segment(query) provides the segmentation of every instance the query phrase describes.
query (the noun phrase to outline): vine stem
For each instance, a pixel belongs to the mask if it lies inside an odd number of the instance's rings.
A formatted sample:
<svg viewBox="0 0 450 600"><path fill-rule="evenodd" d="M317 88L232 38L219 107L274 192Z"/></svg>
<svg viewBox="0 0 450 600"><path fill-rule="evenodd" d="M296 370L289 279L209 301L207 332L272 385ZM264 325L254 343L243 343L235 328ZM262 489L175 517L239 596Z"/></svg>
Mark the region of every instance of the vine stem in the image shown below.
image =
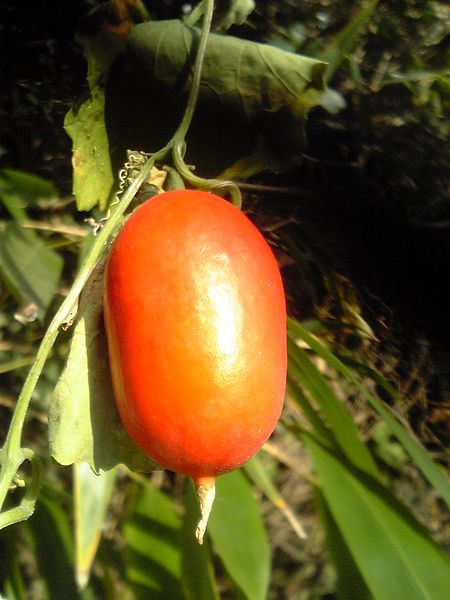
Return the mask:
<svg viewBox="0 0 450 600"><path fill-rule="evenodd" d="M238 208L241 208L242 200L239 188L234 182L215 179L204 179L193 174L184 161L185 138L192 121L199 93L202 70L208 37L211 26L214 8L214 0L207 0L197 6L198 11L203 14L203 24L197 52L194 67L191 91L182 122L169 143L172 150L172 156L173 164L184 180L185 180L193 186L202 189L226 189L230 194L232 203Z"/></svg>
<svg viewBox="0 0 450 600"><path fill-rule="evenodd" d="M14 411L4 446L1 452L0 491L0 510L3 505L4 501L18 469L24 460L29 458L21 447L21 439L25 418L32 395L45 363L62 326L66 321L74 306L85 284L106 247L109 237L120 223L123 214L142 184L146 180L155 161L155 154L145 164L137 177L125 192L119 204L96 239L85 261L74 282L70 291L53 318L46 332L39 348L34 362L25 381Z"/></svg>
<svg viewBox="0 0 450 600"><path fill-rule="evenodd" d="M32 461L33 472L30 490L20 507L3 512L0 522L0 528L24 519L32 514L41 479L41 468L36 464L37 459L31 451L21 447L21 438L26 415L32 395L49 354L63 324L66 323L85 285L95 266L105 251L110 238L123 220L123 215L141 186L147 180L154 163L166 160L171 153L175 155L184 144L185 137L191 124L197 101L206 46L211 24L214 7L214 0L207 0L203 24L195 61L191 88L182 121L169 142L165 147L150 156L141 169L139 174L126 190L103 228L97 237L67 296L53 318L45 334L23 386L16 405L4 445L0 452L0 511L3 506L5 499L21 465L26 460ZM177 161L185 171L189 171L181 156L181 161Z"/></svg>

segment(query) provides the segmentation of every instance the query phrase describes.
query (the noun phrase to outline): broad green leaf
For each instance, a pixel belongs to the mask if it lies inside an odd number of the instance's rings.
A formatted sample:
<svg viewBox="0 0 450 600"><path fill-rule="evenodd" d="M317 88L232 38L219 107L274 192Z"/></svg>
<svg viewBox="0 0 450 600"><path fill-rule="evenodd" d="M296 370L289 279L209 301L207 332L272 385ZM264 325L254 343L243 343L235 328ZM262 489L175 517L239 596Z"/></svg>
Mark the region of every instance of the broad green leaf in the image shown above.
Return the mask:
<svg viewBox="0 0 450 600"><path fill-rule="evenodd" d="M181 553L182 584L184 595L186 600L219 600L211 558L211 552L208 538L204 542L202 546L198 544L195 537L195 533L196 527L200 518L200 510L193 483L189 479L185 499L185 513L182 528Z"/></svg>
<svg viewBox="0 0 450 600"><path fill-rule="evenodd" d="M96 475L87 463L74 464L74 507L75 541L76 550L75 557L75 568L77 584L80 589L85 588L89 579L92 563L96 554L108 507L113 490L117 474L115 469Z"/></svg>
<svg viewBox="0 0 450 600"><path fill-rule="evenodd" d="M23 221L27 219L26 204L26 200L12 188L11 184L5 176L4 172L0 172L0 201L11 216L11 217L17 221Z"/></svg>
<svg viewBox="0 0 450 600"><path fill-rule="evenodd" d="M290 369L297 385L303 388L306 393L310 395L319 410L330 426L327 437L336 442L352 463L372 476L379 478L380 474L372 456L366 445L361 440L357 429L350 415L342 402L333 391L323 376L311 361L305 351L289 339L288 342ZM324 431L322 427L319 432L323 435Z"/></svg>
<svg viewBox="0 0 450 600"><path fill-rule="evenodd" d="M73 107L66 116L64 126L66 131L72 140L73 192L75 196L78 210L87 211L98 205L101 211L106 208L114 185L114 177L112 171L109 154L109 143L107 133L105 128L104 111L105 98L103 89L99 86L95 86L91 91L91 95L84 103L77 107Z"/></svg>
<svg viewBox="0 0 450 600"><path fill-rule="evenodd" d="M369 591L352 556L330 511L320 490L316 488L314 492L317 513L320 518L326 534L326 544L337 572L336 593L338 598L344 600L348 599L371 600L372 596Z"/></svg>
<svg viewBox="0 0 450 600"><path fill-rule="evenodd" d="M73 561L73 542L70 524L66 513L56 500L42 493L37 503L34 515L26 524L32 538L33 548L37 563L39 573L45 592L44 598L63 600L72 600L78 597L74 576Z"/></svg>
<svg viewBox="0 0 450 600"><path fill-rule="evenodd" d="M305 432L302 437L311 457L320 482L320 487L331 514L351 554L375 600L396 600L403 598L418 600L447 600L450 587L450 563L425 530L385 487L372 478L353 468L344 458L334 454Z"/></svg>
<svg viewBox="0 0 450 600"><path fill-rule="evenodd" d="M59 378L49 403L49 440L51 454L56 461L64 465L87 462L96 473L110 469L121 462L133 470L151 471L158 467L140 451L122 427L116 408L111 385L106 339L103 327L102 312L103 266L99 265L94 272L83 292L76 323L73 327L73 332L66 365Z"/></svg>
<svg viewBox="0 0 450 600"><path fill-rule="evenodd" d="M414 461L416 465L440 495L450 506L450 481L446 473L434 463L420 443L409 431L404 428L382 403L372 394L351 369L312 336L298 323L292 319L288 319L288 328L292 335L296 336L306 342L315 353L326 361L330 366L343 375L355 385L372 407L382 418ZM378 376L377 381L386 387L387 382ZM389 387L391 394L395 392Z"/></svg>
<svg viewBox="0 0 450 600"><path fill-rule="evenodd" d="M250 478L256 485L273 504L286 518L299 538L304 539L306 535L302 526L291 507L283 496L274 484L263 463L257 454L245 464L243 468Z"/></svg>
<svg viewBox="0 0 450 600"><path fill-rule="evenodd" d="M0 174L10 191L20 197L27 205L31 204L34 205L40 200L49 200L58 198L59 194L53 184L39 176L27 172L14 169L3 169Z"/></svg>
<svg viewBox="0 0 450 600"><path fill-rule="evenodd" d="M16 299L24 308L24 312L29 320L33 320L36 316L41 319L45 316L46 311L50 304L58 286L63 266L63 259L59 254L47 247L44 240L33 231L22 228L17 222L8 222L0 226L0 274Z"/></svg>
<svg viewBox="0 0 450 600"><path fill-rule="evenodd" d="M327 46L321 54L321 59L328 63L325 76L326 81L329 82L339 66L355 44L374 13L378 4L378 0L371 0L362 2L362 5L350 21L336 36Z"/></svg>
<svg viewBox="0 0 450 600"><path fill-rule="evenodd" d="M173 503L164 493L155 487L151 482L141 487L132 515L125 521L124 530L127 581L133 584L133 589L138 600L173 600L177 598L183 598L180 581L181 574L180 561L180 520L175 511Z"/></svg>
<svg viewBox="0 0 450 600"><path fill-rule="evenodd" d="M187 162L196 165L198 173L205 176L245 177L265 170L278 171L286 170L298 160L305 139L304 126L309 109L321 102L325 63L267 45L243 40L228 35L211 34L208 41L197 108L187 138ZM135 27L127 40L125 50L112 64L106 89L105 114L111 146L114 151L113 162L117 167L124 161L126 148L138 148L152 152L166 145L179 123L182 116L191 82L191 68L200 31L177 21L144 22Z"/></svg>
<svg viewBox="0 0 450 600"><path fill-rule="evenodd" d="M244 475L239 470L219 477L216 483L216 499L209 519L208 530L215 549L230 576L245 595L248 600L265 600L270 579L271 565L271 560L266 531L261 516L259 506L251 486Z"/></svg>

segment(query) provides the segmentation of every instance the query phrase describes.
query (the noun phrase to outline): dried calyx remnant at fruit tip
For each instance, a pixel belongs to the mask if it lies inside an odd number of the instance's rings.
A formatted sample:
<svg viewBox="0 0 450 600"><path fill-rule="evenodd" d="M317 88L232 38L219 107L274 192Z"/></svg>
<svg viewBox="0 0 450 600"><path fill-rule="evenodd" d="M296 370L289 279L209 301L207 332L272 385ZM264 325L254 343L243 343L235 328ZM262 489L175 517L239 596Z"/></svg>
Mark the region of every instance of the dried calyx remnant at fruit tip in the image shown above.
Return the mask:
<svg viewBox="0 0 450 600"><path fill-rule="evenodd" d="M199 502L201 515L201 518L197 526L196 533L196 539L199 544L203 544L203 540L209 517L215 497L215 478L202 478L194 481Z"/></svg>
<svg viewBox="0 0 450 600"><path fill-rule="evenodd" d="M164 468L191 476L196 484L202 515L197 531L197 539L201 544L214 497L214 480L218 476L238 468L258 451L273 431L281 413L285 390L287 358L286 345L286 316L283 286L275 256L261 234L246 216L230 203L210 193L191 190L181 190L161 194L143 203L129 218L115 240L108 258L105 273L104 315L114 393L119 413L125 428L140 448Z"/></svg>

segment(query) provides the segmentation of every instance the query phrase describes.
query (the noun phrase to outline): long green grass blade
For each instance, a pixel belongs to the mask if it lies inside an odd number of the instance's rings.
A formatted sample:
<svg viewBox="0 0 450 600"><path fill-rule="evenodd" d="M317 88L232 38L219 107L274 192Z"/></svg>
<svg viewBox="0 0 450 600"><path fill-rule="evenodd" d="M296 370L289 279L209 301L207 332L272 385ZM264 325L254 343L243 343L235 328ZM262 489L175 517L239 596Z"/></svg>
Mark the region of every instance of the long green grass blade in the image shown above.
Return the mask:
<svg viewBox="0 0 450 600"><path fill-rule="evenodd" d="M336 593L339 599L372 600L372 596L355 562L330 510L320 489L315 488L314 493L316 508L318 514L320 518L326 534L326 544L336 569L337 578L336 585Z"/></svg>
<svg viewBox="0 0 450 600"><path fill-rule="evenodd" d="M266 600L271 570L271 560L267 535L260 513L259 505L254 495L252 487L241 471L235 471L217 478L215 503L209 520L208 529L215 550L219 556L230 576L244 594L247 600Z"/></svg>
<svg viewBox="0 0 450 600"><path fill-rule="evenodd" d="M298 383L312 398L331 428L328 432L328 437L335 441L353 464L367 473L380 479L380 475L370 451L360 438L358 431L350 415L343 404L330 387L324 377L310 360L305 351L294 343L293 339L288 340L289 357L291 362L298 370Z"/></svg>
<svg viewBox="0 0 450 600"><path fill-rule="evenodd" d="M344 59L353 47L375 11L379 0L371 0L367 2L364 2L362 6L350 21L336 36L321 54L320 58L328 63L325 75L325 81L328 83Z"/></svg>
<svg viewBox="0 0 450 600"><path fill-rule="evenodd" d="M324 359L328 364L354 384L372 407L382 418L410 456L422 473L450 507L450 481L448 477L431 459L421 444L397 420L367 388L355 373L304 329L300 324L289 318L288 326L291 335L305 341L316 354Z"/></svg>
<svg viewBox="0 0 450 600"><path fill-rule="evenodd" d="M54 498L41 494L32 519L28 520L26 525L32 537L32 544L40 577L43 584L43 598L66 600L72 600L78 597L73 568L73 543L70 524L66 513Z"/></svg>
<svg viewBox="0 0 450 600"><path fill-rule="evenodd" d="M183 598L180 581L181 572L180 561L180 528L181 522L175 510L173 502L150 482L143 486L139 491L133 512L124 527L124 536L126 543L126 570L127 580L132 584L135 600L172 600L176 598Z"/></svg>
<svg viewBox="0 0 450 600"><path fill-rule="evenodd" d="M267 470L257 454L243 466L244 470L255 484L273 504L286 518L299 538L303 539L307 536L299 520L296 516L293 510L286 500L274 484Z"/></svg>
<svg viewBox="0 0 450 600"><path fill-rule="evenodd" d="M76 577L79 588L83 589L87 584L92 564L99 545L101 535L104 525L106 515L116 478L117 472L116 468L96 476L87 463L81 463L73 465L74 475L74 516L76 552L75 561Z"/></svg>
<svg viewBox="0 0 450 600"><path fill-rule="evenodd" d="M343 456L336 455L320 444L311 434L304 432L302 438L310 454L320 481L321 490L331 513L363 577L375 600L447 600L450 588L450 564L440 549L431 539L425 530L388 490L377 481L351 466Z"/></svg>

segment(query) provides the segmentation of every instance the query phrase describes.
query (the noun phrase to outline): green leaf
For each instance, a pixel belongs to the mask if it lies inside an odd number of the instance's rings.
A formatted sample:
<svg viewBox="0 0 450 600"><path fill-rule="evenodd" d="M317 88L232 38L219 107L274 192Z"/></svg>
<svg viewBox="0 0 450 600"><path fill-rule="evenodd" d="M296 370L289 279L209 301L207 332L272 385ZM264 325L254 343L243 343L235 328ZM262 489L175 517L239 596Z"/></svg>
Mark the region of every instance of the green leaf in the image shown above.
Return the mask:
<svg viewBox="0 0 450 600"><path fill-rule="evenodd" d="M330 428L326 424L318 408L312 405L312 403L303 391L302 388L298 382L301 378L300 371L296 371L295 364L291 362L288 373L287 388L289 395L298 405L302 412L302 414L314 429L316 435L321 437L321 439L326 440L333 445L337 445L337 443Z"/></svg>
<svg viewBox="0 0 450 600"><path fill-rule="evenodd" d="M133 470L152 471L159 467L139 450L123 428L116 407L112 390L107 347L102 318L103 263L95 269L83 292L76 324L74 328L66 365L59 378L49 403L49 441L51 454L56 461L64 465L87 462L96 473L110 469L121 462Z"/></svg>
<svg viewBox="0 0 450 600"><path fill-rule="evenodd" d="M278 171L286 170L299 159L301 147L305 140L304 126L309 109L319 103L323 90L324 63L267 45L243 40L228 35L210 34L208 41L197 108L187 138L187 162L196 165L199 173L206 176L245 177L265 170ZM106 91L106 120L111 146L114 151L113 163L118 167L124 160L126 148L139 148L146 151L156 151L167 143L181 119L190 85L192 62L199 31L178 21L161 21L140 24L134 28L127 41L125 50L111 66Z"/></svg>
<svg viewBox="0 0 450 600"><path fill-rule="evenodd" d="M273 483L261 459L256 455L245 464L243 468L250 478L256 485L273 504L286 518L299 538L304 539L306 535L302 526L291 507L280 492Z"/></svg>
<svg viewBox="0 0 450 600"><path fill-rule="evenodd" d="M0 226L0 274L11 292L17 300L23 307L27 307L26 313L28 320L32 320L36 317L43 319L58 286L63 266L63 259L59 254L47 247L44 240L34 232L23 228L17 222L9 222Z"/></svg>
<svg viewBox="0 0 450 600"><path fill-rule="evenodd" d="M41 493L33 518L28 521L26 525L32 537L34 554L36 558L39 573L45 592L45 597L50 599L57 598L61 600L72 600L78 596L74 578L73 563L73 542L70 525L66 513L56 500Z"/></svg>
<svg viewBox="0 0 450 600"><path fill-rule="evenodd" d="M326 543L337 572L336 593L338 598L345 599L371 600L372 596L360 572L330 511L322 494L319 489L315 488L314 492L316 508L317 512L321 519L326 535Z"/></svg>
<svg viewBox="0 0 450 600"><path fill-rule="evenodd" d="M40 200L50 200L59 198L59 194L53 184L39 176L24 171L13 169L3 169L0 174L11 191L19 196L28 204L34 205Z"/></svg>
<svg viewBox="0 0 450 600"><path fill-rule="evenodd" d="M357 429L350 415L342 402L333 391L317 368L311 361L305 351L293 342L294 336L289 331L288 347L289 351L290 369L295 379L297 386L302 387L311 397L323 416L327 421L331 429L328 430L328 438L339 446L353 464L376 478L381 478L374 460L367 447L361 440ZM322 426L319 433L324 434ZM314 425L315 421L310 421Z"/></svg>
<svg viewBox="0 0 450 600"><path fill-rule="evenodd" d="M254 0L222 0L215 5L212 23L212 29L225 31L233 25L242 25L246 20L249 14L254 10L255 6ZM191 26L195 26L203 15L206 2L202 0L195 8L189 16L185 19L185 23Z"/></svg>
<svg viewBox="0 0 450 600"><path fill-rule="evenodd" d="M74 464L74 514L76 554L75 564L76 580L80 589L85 588L88 582L91 568L99 543L108 507L116 479L116 469L98 475L94 474L87 463Z"/></svg>
<svg viewBox="0 0 450 600"><path fill-rule="evenodd" d="M216 484L216 499L209 519L208 530L215 549L230 576L245 595L248 600L265 600L270 579L271 561L267 535L261 516L259 506L256 500L251 486L240 470L218 477Z"/></svg>
<svg viewBox="0 0 450 600"><path fill-rule="evenodd" d="M126 543L126 568L127 580L133 584L133 589L138 600L172 600L183 597L181 592L180 581L181 572L180 565L180 520L175 511L172 501L152 484L148 483L141 488L132 515L126 522L124 528L124 536Z"/></svg>
<svg viewBox="0 0 450 600"><path fill-rule="evenodd" d="M335 37L328 45L321 54L321 59L328 63L325 76L326 82L329 82L337 69L356 43L362 31L366 26L374 13L379 0L370 0L363 3L362 7L359 9L351 20Z"/></svg>
<svg viewBox="0 0 450 600"><path fill-rule="evenodd" d="M382 403L372 394L351 369L313 337L298 323L292 319L288 319L288 328L292 335L296 336L306 342L315 353L326 361L330 366L343 375L360 391L372 407L382 418L414 461L417 466L435 489L450 506L450 481L448 477L431 459L425 450L409 431L404 428ZM394 390L380 377L372 373L378 382L395 395Z"/></svg>
<svg viewBox="0 0 450 600"><path fill-rule="evenodd" d="M200 518L200 513L199 506L193 483L189 479L185 499L185 514L182 527L182 537L181 548L182 584L184 595L186 600L219 600L219 597L214 576L214 572L211 560L211 553L208 538L201 546L197 542L194 533L198 522Z"/></svg>
<svg viewBox="0 0 450 600"><path fill-rule="evenodd" d="M72 140L73 192L76 198L78 210L87 211L98 205L101 211L106 208L113 189L114 181L109 154L109 142L105 126L104 111L105 97L101 87L97 86L91 92L90 98L77 108L72 108L66 116L64 126L66 131Z"/></svg>
<svg viewBox="0 0 450 600"><path fill-rule="evenodd" d="M320 482L321 490L330 511L352 556L375 600L396 600L403 598L418 600L447 600L450 587L450 564L442 552L406 508L399 503L380 483L354 468L344 458L332 453L305 431L302 437L312 459Z"/></svg>
<svg viewBox="0 0 450 600"><path fill-rule="evenodd" d="M20 546L23 536L17 534L17 528L13 527L7 527L2 532L2 547L4 554L4 558L2 588L4 596L7 600L27 600L27 585L24 576L21 571L20 554ZM22 524L18 527L23 527L26 525Z"/></svg>

